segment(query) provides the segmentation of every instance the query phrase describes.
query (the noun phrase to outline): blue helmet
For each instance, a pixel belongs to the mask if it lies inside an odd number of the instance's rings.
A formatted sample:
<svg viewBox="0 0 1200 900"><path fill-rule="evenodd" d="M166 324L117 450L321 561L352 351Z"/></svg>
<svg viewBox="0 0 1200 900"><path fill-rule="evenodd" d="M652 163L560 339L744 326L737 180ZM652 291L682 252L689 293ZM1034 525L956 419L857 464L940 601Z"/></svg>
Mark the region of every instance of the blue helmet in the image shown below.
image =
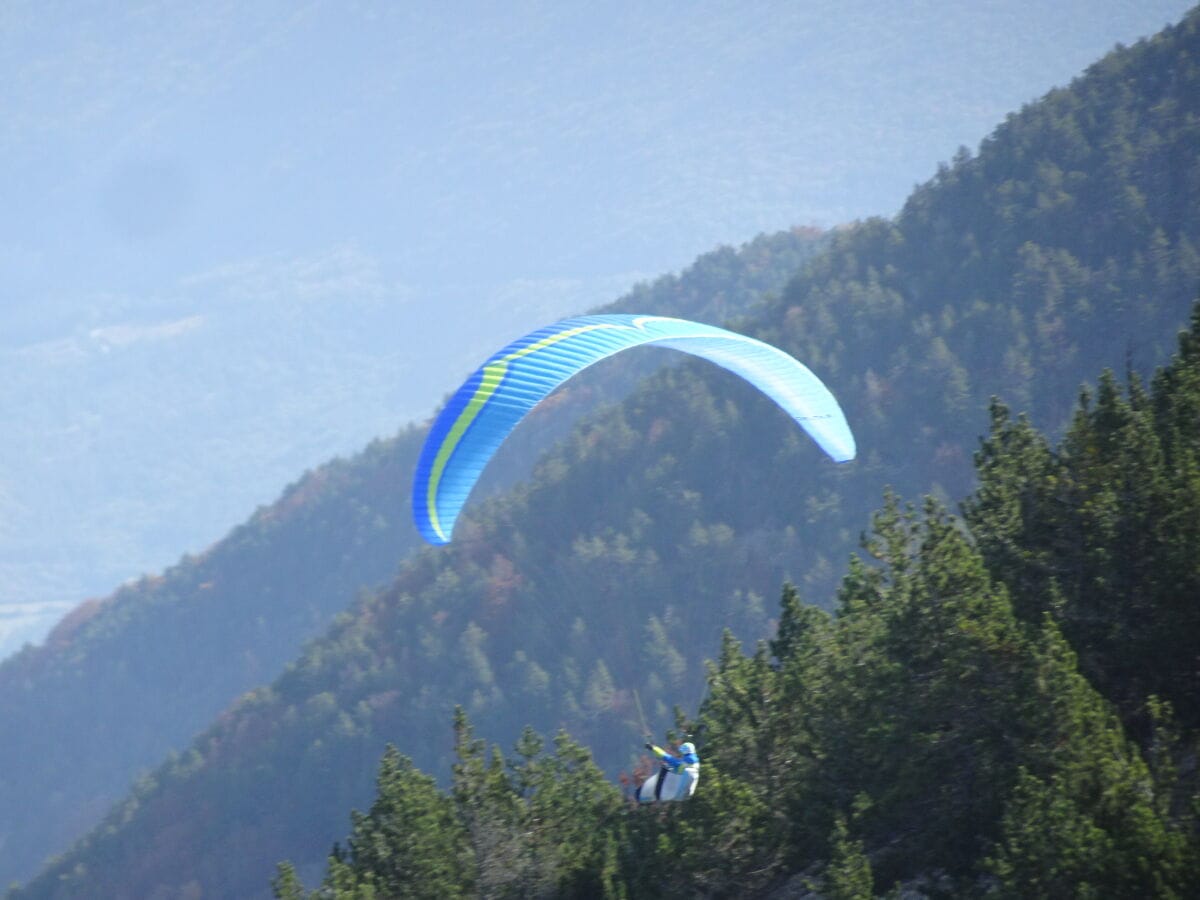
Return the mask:
<svg viewBox="0 0 1200 900"><path fill-rule="evenodd" d="M695 747L693 743L689 742L684 742L679 747L679 751L681 755L695 755Z"/></svg>

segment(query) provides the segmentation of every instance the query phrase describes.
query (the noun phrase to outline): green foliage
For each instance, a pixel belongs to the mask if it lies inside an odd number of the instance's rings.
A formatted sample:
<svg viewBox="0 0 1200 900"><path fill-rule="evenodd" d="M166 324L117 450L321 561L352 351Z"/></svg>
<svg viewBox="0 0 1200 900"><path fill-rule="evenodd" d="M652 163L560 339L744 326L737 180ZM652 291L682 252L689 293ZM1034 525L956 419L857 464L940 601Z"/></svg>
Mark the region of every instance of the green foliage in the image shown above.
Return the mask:
<svg viewBox="0 0 1200 900"><path fill-rule="evenodd" d="M323 889L336 898L373 896L394 898L423 897L469 897L473 887L467 862L467 836L448 799L438 791L433 779L416 771L409 759L390 746L380 763L376 800L367 814L353 813L348 849L335 848Z"/></svg>
<svg viewBox="0 0 1200 900"><path fill-rule="evenodd" d="M306 893L293 864L286 862L278 864L276 877L272 881L273 896L278 900L305 900Z"/></svg>
<svg viewBox="0 0 1200 900"><path fill-rule="evenodd" d="M389 746L380 765L376 799L368 814L352 813L353 828L347 850L335 845L321 888L310 896L356 900L375 898L487 896L622 897L616 863L621 836L621 799L591 760L589 753L564 734L556 736L553 754L545 753L543 739L527 727L516 747L516 758L507 763L498 749L488 754L482 741L476 740L464 710L455 713L456 753L453 790L450 797L438 791L433 779L415 770L410 761ZM281 864L273 886L277 897L302 900L305 895L291 864Z"/></svg>
<svg viewBox="0 0 1200 900"><path fill-rule="evenodd" d="M527 727L517 746L517 759L507 764L498 749L486 759L483 742L475 740L462 710L456 714L457 756L453 793L459 817L465 823L473 853L479 893L491 897L519 896L531 893L540 896L612 896L612 860L617 840L615 813L620 804L619 796L592 762L589 753L562 733L556 738L554 755L543 753L543 740Z"/></svg>
<svg viewBox="0 0 1200 900"><path fill-rule="evenodd" d="M770 664L763 647L747 657L728 634L719 661L710 668L710 692L699 717L706 764L701 788L683 816L671 809L655 823L655 842L643 838L637 884L646 893L722 895L766 889L780 878L818 865L826 895L871 896L873 874L882 883L920 883L934 873L957 896L995 891L1004 896L1184 896L1194 884L1195 818L1170 814L1170 805L1113 710L1078 671L1076 656L1051 619L1034 626L1022 623L960 525L931 500L920 515L889 497L863 547L876 565L856 564L845 579L837 620L811 616L802 628L794 588L784 589L783 623L774 646L785 655ZM845 811L852 810L857 838L850 840Z"/></svg>
<svg viewBox="0 0 1200 900"><path fill-rule="evenodd" d="M1155 376L1148 394L1135 378L1123 392L1110 372L1102 377L1095 397L1087 392L1060 448L1053 451L1024 420L1012 421L1006 409L994 403L992 429L979 454L981 487L965 505L966 517L989 565L1021 600L1020 613L1031 622L1050 612L1079 654L1083 670L1145 739L1148 725L1142 716L1147 697L1153 694L1169 702L1187 729L1200 727L1195 647L1200 643L1200 613L1193 599L1200 593L1200 499L1196 449L1200 443L1200 360L1195 350L1200 320L1198 305L1191 330L1181 336L1176 358Z"/></svg>
<svg viewBox="0 0 1200 900"><path fill-rule="evenodd" d="M483 896L750 896L769 893L785 884L814 882L822 897L871 898L876 882L958 896L1041 897L1185 897L1196 889L1197 817L1183 803L1195 786L1182 783L1172 762L1181 749L1180 734L1164 701L1148 701L1156 727L1152 770L1111 706L1080 672L1077 655L1049 613L1035 624L1021 619L964 527L931 498L919 513L889 493L843 583L836 617L802 604L793 585L784 585L777 636L748 655L728 630L708 675L708 695L694 724L703 757L701 788L688 803L641 809L623 804L584 751L561 733L551 756L534 730L525 729L511 762L476 738L461 709L457 715L453 803L473 853L476 891ZM1025 436L1011 445L1023 452L1033 445ZM340 871L334 858L327 887Z"/></svg>
<svg viewBox="0 0 1200 900"><path fill-rule="evenodd" d="M832 855L822 877L821 894L827 900L871 900L874 896L870 863L865 854L862 842L851 839L844 819L840 817L836 820L831 845Z"/></svg>

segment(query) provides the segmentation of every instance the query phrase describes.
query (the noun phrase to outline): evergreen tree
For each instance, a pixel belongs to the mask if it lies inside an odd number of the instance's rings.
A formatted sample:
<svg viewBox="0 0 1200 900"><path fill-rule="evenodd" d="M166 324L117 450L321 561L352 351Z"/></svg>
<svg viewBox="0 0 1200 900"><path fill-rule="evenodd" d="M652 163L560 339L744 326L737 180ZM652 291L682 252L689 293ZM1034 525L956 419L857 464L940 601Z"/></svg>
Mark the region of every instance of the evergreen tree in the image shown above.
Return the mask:
<svg viewBox="0 0 1200 900"><path fill-rule="evenodd" d="M1196 350L1200 321L1199 306L1191 330L1181 335L1177 357L1154 378L1148 393L1134 376L1123 391L1109 371L1102 376L1095 395L1085 391L1069 431L1055 452L1022 420L1013 423L1004 407L993 403L992 430L977 456L981 485L964 504L964 513L990 569L1007 585L1023 618L1036 623L1044 612L1051 612L1078 653L1083 672L1115 703L1143 741L1150 727L1142 712L1150 694L1171 702L1185 728L1200 728L1200 613L1194 600L1200 591L1200 420L1200 354Z"/></svg>
<svg viewBox="0 0 1200 900"><path fill-rule="evenodd" d="M335 846L322 890L337 898L427 898L471 896L473 888L466 835L449 798L439 792L434 780L415 769L410 760L389 745L382 759L377 780L377 796L368 813L352 813L353 828L346 851Z"/></svg>
<svg viewBox="0 0 1200 900"><path fill-rule="evenodd" d="M293 865L289 862L282 862L277 867L277 872L275 877L272 881L273 896L278 900L306 900L306 893Z"/></svg>
<svg viewBox="0 0 1200 900"><path fill-rule="evenodd" d="M509 779L502 754L497 747L488 757L484 742L475 738L464 710L460 707L455 710L454 727L457 762L453 766L453 798L459 817L465 828L474 863L476 889L484 897L514 896L519 893L529 862L522 851L523 809L520 795Z"/></svg>
<svg viewBox="0 0 1200 900"><path fill-rule="evenodd" d="M1003 833L984 865L1000 877L1005 896L1184 897L1196 880L1188 865L1187 834L1172 822L1135 744L1127 739L1114 712L1078 672L1075 654L1049 618L1035 641L1039 681L1049 688L1038 701L1042 709L1040 740L1028 744L1016 784L1008 800L1002 824Z"/></svg>
<svg viewBox="0 0 1200 900"><path fill-rule="evenodd" d="M874 896L870 863L865 854L862 842L850 838L845 819L839 815L835 822L835 828L831 841L832 855L822 876L821 893L824 900L871 900Z"/></svg>
<svg viewBox="0 0 1200 900"><path fill-rule="evenodd" d="M1047 442L1024 415L1014 421L1008 408L993 397L990 406L990 433L974 456L979 487L962 503L965 521L990 571L1000 574L1009 589L1016 612L1027 620L1036 621L1042 612L1044 587L1056 577L1055 562L1061 558L1065 532L1059 511L1063 500L1056 492L1061 479L1060 464Z"/></svg>
<svg viewBox="0 0 1200 900"><path fill-rule="evenodd" d="M522 887L523 895L590 898L615 897L621 894L617 863L617 848L622 840L622 799L582 747L561 731L556 737L554 755L532 754L533 747L541 748L541 740L528 728L518 749L522 759L514 768L514 779L521 788L525 804L526 839L531 865Z"/></svg>

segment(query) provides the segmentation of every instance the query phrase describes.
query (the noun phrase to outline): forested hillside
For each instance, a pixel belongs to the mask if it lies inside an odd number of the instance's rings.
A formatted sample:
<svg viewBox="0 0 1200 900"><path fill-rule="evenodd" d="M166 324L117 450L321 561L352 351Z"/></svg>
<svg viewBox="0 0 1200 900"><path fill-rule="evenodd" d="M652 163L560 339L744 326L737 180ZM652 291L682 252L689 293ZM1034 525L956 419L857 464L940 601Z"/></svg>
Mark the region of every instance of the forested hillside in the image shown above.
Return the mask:
<svg viewBox="0 0 1200 900"><path fill-rule="evenodd" d="M1022 831L1021 806L1087 837L1094 821L1116 835L1155 798L1143 762L1100 697L1076 669L1066 638L1088 633L1086 611L1073 623L1066 588L1035 565L1038 549L1002 540L974 549L933 503L920 521L887 507L876 528L883 569L844 564L889 483L904 496L964 497L976 484L972 458L996 393L1051 436L1064 433L1082 382L1106 367L1146 373L1172 352L1200 280L1200 15L1153 39L1112 53L1070 86L1010 117L974 155L964 152L919 189L895 221L869 221L845 232L774 301L733 325L793 352L832 386L857 433L860 459L842 468L825 462L784 414L717 369L687 363L658 373L622 404L581 425L518 489L474 507L449 547L420 553L386 589L365 597L280 678L230 709L184 754L167 762L85 839L20 894L31 897L83 895L98 885L115 897L202 890L205 896L249 896L277 859L292 858L311 884L350 808L370 803L372 773L386 741L441 778L449 774L452 708L460 703L481 735L508 747L527 724L545 733L563 726L610 771L629 764L640 741L632 690L638 690L654 729L667 728L673 703L695 709L705 691L704 657L720 653L722 671L741 653L722 631L751 640L771 633L779 583L793 580L805 600L845 612L818 643L842 648L822 733L798 751L833 757L826 766L795 764L785 804L760 802L751 817L721 819L742 798L775 796L717 778L661 842L687 886L712 849L690 837L719 833L729 853L777 853L789 863L827 858L830 844L853 870L859 844L896 850L877 864L879 884L936 867L971 883L985 871L1004 878L1041 852ZM1113 858L1161 860L1164 873L1184 872L1177 831L1147 823ZM1012 598L980 559L1018 549L1041 596ZM1075 811L1071 780L1093 785L1101 773L1122 787ZM1030 742L1009 742L996 723L1017 712L1032 717ZM1063 626L1024 623L1012 605L1064 610ZM972 839L962 822L977 819L982 838L939 862L930 849ZM793 603L779 627L775 657L786 672L788 652L778 649L802 614ZM954 704L974 681L995 694L994 705ZM1099 565L1115 546L1099 540L1084 558ZM756 734L735 748L738 766L760 745ZM912 766L912 779L886 787L896 767ZM750 777L775 778L780 767L767 765ZM888 617L853 613L887 605ZM782 866L768 855L763 878Z"/></svg>
<svg viewBox="0 0 1200 900"><path fill-rule="evenodd" d="M920 512L889 494L839 590L834 616L804 604L785 586L777 635L748 655L727 631L697 720L681 723L701 745L701 781L693 800L661 811L627 805L583 749L560 732L550 754L533 731L523 733L513 753L488 755L461 712L455 720L457 758L450 797L392 747L384 754L372 808L353 817L350 839L332 853L319 893L306 894L293 867L283 865L274 883L277 896L291 900L377 896L798 897L870 898L901 885L904 897L1107 898L1193 897L1200 893L1200 779L1195 766L1200 726L1196 687L1200 671L1200 303L1177 356L1147 390L1136 380L1124 391L1110 374L1082 400L1065 439L1057 447L1002 405L993 406L991 431L976 459L981 487L967 502L969 533L932 498Z"/></svg>
<svg viewBox="0 0 1200 900"><path fill-rule="evenodd" d="M122 588L106 599L86 602L65 618L42 646L28 648L0 665L0 885L31 876L44 859L90 829L129 787L136 774L187 743L239 694L274 679L307 641L326 629L335 615L352 604L358 591L386 582L420 539L412 527L408 495L411 473L426 428L411 425L395 437L374 444L352 459L335 461L308 474L219 543L163 572ZM724 248L701 257L683 273L640 286L602 311L649 310L669 315L713 319L738 314L782 286L827 240L827 236L810 229L760 237L738 249ZM595 404L618 397L665 360L654 354L618 361L563 394L544 427L522 429L490 473L485 493L526 474L535 455Z"/></svg>

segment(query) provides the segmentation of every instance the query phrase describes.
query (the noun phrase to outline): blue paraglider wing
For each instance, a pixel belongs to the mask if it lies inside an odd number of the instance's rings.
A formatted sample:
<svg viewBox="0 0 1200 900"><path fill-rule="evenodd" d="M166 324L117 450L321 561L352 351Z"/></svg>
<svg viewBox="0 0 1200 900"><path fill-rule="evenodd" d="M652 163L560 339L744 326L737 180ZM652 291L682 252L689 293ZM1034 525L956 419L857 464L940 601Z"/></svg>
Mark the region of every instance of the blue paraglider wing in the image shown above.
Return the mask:
<svg viewBox="0 0 1200 900"><path fill-rule="evenodd" d="M412 502L415 522L422 536L432 544L448 543L461 508L488 461L521 419L555 388L591 364L626 349L646 344L667 347L704 358L736 373L762 391L793 417L830 457L839 463L855 458L855 441L835 397L811 371L786 353L761 341L713 326L667 317L624 315L574 317L530 333L495 353L461 386L435 420L422 451L415 473Z"/></svg>

